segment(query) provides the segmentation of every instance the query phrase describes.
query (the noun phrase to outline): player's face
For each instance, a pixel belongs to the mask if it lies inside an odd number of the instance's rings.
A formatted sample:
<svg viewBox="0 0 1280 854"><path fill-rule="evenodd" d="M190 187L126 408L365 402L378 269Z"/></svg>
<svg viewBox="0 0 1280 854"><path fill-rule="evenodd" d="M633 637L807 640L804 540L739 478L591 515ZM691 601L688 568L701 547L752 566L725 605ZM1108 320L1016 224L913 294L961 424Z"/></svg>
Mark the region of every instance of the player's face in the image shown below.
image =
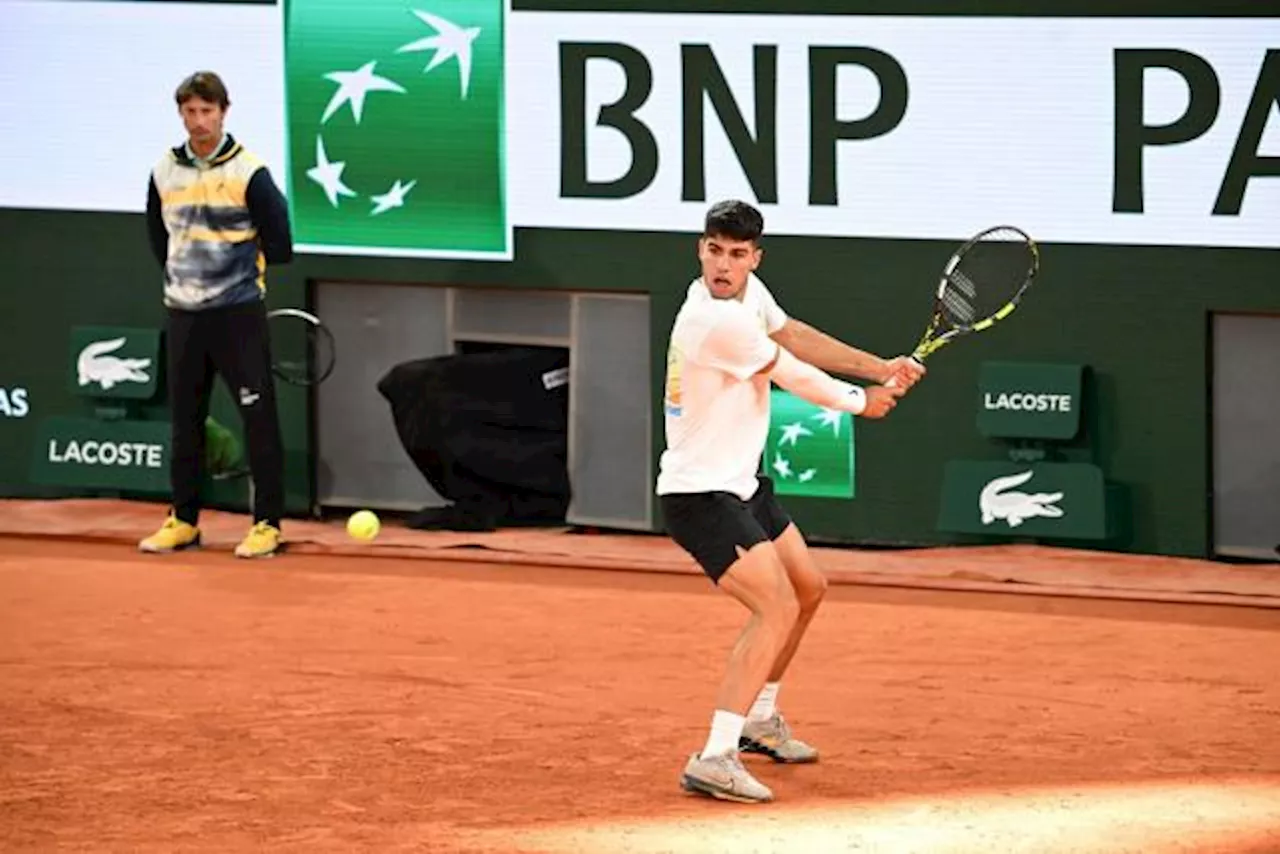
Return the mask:
<svg viewBox="0 0 1280 854"><path fill-rule="evenodd" d="M222 137L225 112L222 107L215 103L207 101L197 96L190 98L180 105L179 111L191 142L192 149L201 154L208 154Z"/></svg>
<svg viewBox="0 0 1280 854"><path fill-rule="evenodd" d="M713 235L699 238L698 251L703 281L714 298L721 299L737 299L741 300L749 274L758 268L763 252L753 241L744 241Z"/></svg>

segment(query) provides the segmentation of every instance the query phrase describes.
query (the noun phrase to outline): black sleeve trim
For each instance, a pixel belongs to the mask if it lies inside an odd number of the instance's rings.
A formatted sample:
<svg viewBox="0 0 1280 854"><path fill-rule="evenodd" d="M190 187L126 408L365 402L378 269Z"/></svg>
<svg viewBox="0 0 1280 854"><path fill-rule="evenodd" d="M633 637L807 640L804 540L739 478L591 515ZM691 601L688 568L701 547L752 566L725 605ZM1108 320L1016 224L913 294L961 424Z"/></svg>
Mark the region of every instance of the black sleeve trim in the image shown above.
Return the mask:
<svg viewBox="0 0 1280 854"><path fill-rule="evenodd" d="M146 209L146 220L149 244L152 253L159 265L164 266L168 256L168 232L163 220L161 209L161 202L153 176L149 181Z"/></svg>
<svg viewBox="0 0 1280 854"><path fill-rule="evenodd" d="M251 178L246 191L246 197L251 219L258 231L259 241L268 264L288 263L293 257L293 244L287 204L282 194L275 184L267 168L263 167L257 170Z"/></svg>

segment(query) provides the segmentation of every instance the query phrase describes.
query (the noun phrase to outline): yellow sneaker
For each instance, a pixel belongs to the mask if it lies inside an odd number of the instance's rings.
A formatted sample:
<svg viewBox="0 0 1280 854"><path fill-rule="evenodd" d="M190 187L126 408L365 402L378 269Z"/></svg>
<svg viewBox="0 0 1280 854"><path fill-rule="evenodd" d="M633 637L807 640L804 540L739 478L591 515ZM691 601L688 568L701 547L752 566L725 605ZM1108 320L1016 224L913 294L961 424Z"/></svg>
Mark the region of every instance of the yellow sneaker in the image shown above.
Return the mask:
<svg viewBox="0 0 1280 854"><path fill-rule="evenodd" d="M140 551L150 553L166 553L200 546L201 536L199 529L170 515L156 533L140 541L138 545Z"/></svg>
<svg viewBox="0 0 1280 854"><path fill-rule="evenodd" d="M268 557L274 555L283 545L282 535L280 530L266 522L258 522L251 529L245 538L235 549L235 556L242 558L251 558Z"/></svg>

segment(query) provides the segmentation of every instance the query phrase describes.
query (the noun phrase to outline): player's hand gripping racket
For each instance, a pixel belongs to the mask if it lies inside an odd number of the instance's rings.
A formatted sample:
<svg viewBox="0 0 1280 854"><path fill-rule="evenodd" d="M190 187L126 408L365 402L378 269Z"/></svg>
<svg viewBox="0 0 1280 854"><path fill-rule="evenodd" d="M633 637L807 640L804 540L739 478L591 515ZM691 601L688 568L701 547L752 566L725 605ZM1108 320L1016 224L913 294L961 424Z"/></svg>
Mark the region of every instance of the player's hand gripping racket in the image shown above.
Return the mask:
<svg viewBox="0 0 1280 854"><path fill-rule="evenodd" d="M332 332L314 315L298 308L282 308L267 312L271 340L273 373L284 382L301 386L316 386L323 382L333 371L336 361L336 350Z"/></svg>
<svg viewBox="0 0 1280 854"><path fill-rule="evenodd" d="M1018 227L1004 225L986 229L963 244L953 253L943 270L935 295L932 316L911 357L921 364L933 353L960 336L985 330L1012 313L1038 273L1039 265L1039 250L1034 240ZM890 378L886 386L895 386L895 378Z"/></svg>

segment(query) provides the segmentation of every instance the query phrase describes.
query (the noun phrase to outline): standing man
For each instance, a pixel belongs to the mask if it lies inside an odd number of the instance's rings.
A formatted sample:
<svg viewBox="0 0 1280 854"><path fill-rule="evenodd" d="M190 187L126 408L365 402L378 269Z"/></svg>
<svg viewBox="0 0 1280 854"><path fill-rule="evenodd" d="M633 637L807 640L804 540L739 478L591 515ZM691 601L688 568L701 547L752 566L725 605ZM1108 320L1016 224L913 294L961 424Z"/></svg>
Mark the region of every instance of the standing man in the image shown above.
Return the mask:
<svg viewBox="0 0 1280 854"><path fill-rule="evenodd" d="M752 614L730 655L705 746L687 760L681 782L684 789L727 800L757 802L772 801L772 792L749 773L739 760L739 750L764 754L779 762L816 762L818 751L792 736L777 707L780 682L827 588L826 578L815 565L802 534L775 497L770 479L757 474L768 431L771 381L817 405L870 418L883 418L923 375L923 367L906 356L885 360L840 342L785 314L755 273L762 259L763 218L756 208L739 201L723 201L710 208L697 249L702 275L691 284L671 331L665 393L666 451L662 454L656 488L669 535L697 560L712 582L742 603ZM879 382L865 389L831 377L825 370Z"/></svg>
<svg viewBox="0 0 1280 854"><path fill-rule="evenodd" d="M222 375L240 409L254 486L253 526L234 553L241 558L272 556L282 545L283 459L264 299L266 265L291 261L293 252L287 205L264 163L223 130L230 102L224 82L214 72L200 71L182 81L174 96L189 140L165 153L151 173L146 209L149 244L164 273L168 386L172 418L171 513L160 529L138 545L143 552L163 553L200 545L198 522L205 425L215 372Z"/></svg>

